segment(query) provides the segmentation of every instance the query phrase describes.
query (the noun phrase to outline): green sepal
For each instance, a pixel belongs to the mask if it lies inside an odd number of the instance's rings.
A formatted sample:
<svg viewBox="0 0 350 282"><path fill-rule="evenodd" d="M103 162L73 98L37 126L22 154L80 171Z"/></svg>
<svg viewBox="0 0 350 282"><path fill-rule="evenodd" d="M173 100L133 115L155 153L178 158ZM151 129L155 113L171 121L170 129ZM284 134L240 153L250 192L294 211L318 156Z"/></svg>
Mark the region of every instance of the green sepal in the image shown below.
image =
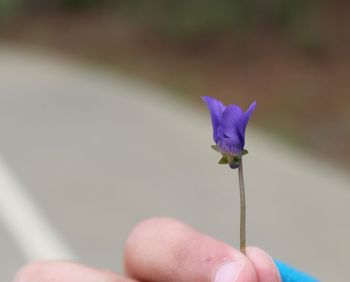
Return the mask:
<svg viewBox="0 0 350 282"><path fill-rule="evenodd" d="M228 164L228 160L226 156L222 156L222 157L219 161L218 163L221 164Z"/></svg>
<svg viewBox="0 0 350 282"><path fill-rule="evenodd" d="M228 160L229 162L230 167L233 169L238 168L241 161L241 157L239 156L230 156Z"/></svg>
<svg viewBox="0 0 350 282"><path fill-rule="evenodd" d="M211 145L211 148L216 151L219 152L219 150L217 145Z"/></svg>
<svg viewBox="0 0 350 282"><path fill-rule="evenodd" d="M248 154L248 150L244 149L243 148L242 155L244 155Z"/></svg>

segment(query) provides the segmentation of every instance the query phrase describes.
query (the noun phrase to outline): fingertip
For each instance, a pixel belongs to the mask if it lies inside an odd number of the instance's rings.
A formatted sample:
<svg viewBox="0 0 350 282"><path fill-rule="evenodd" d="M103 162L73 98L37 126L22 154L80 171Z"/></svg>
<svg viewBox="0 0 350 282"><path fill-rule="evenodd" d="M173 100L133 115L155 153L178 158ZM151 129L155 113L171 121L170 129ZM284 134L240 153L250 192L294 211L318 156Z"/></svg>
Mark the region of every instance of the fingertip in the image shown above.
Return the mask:
<svg viewBox="0 0 350 282"><path fill-rule="evenodd" d="M234 260L228 260L222 263L216 270L213 275L212 282L254 282L258 281L255 269L252 263L243 255L236 254Z"/></svg>
<svg viewBox="0 0 350 282"><path fill-rule="evenodd" d="M280 282L282 281L278 270L273 260L270 255L263 250L259 248L255 247L248 247L246 251L247 252L247 256L254 266L257 274L258 280L260 282Z"/></svg>

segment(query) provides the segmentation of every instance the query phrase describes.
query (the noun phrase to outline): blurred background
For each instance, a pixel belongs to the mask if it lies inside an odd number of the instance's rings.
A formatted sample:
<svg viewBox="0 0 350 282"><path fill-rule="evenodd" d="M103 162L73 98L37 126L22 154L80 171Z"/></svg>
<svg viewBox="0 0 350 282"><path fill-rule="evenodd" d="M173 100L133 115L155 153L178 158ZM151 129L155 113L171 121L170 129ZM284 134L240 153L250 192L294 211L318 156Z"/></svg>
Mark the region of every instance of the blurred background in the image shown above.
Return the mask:
<svg viewBox="0 0 350 282"><path fill-rule="evenodd" d="M70 0L43 1L37 0L1 0L1 23L0 36L5 39L31 45L49 48L74 55L97 64L101 64L140 76L179 91L187 98L197 101L197 96L208 94L217 96L226 102L235 101L246 104L253 100L259 100L256 121L263 127L286 141L309 149L319 155L344 164L349 168L350 154L343 154L349 149L350 143L349 61L350 35L349 4L344 1L281 0L217 1L160 1L122 0L118 1Z"/></svg>
<svg viewBox="0 0 350 282"><path fill-rule="evenodd" d="M1 129L0 154L28 193L29 197L48 219L82 261L101 267L120 269L123 242L132 225L143 218L155 215L175 216L210 234L233 244L237 242L237 230L226 224L227 214L235 214L238 202L229 189L219 192L210 186L227 185L227 173L215 165L216 157L205 149L211 144L211 129L205 107L199 97L205 95L215 96L226 103L237 103L246 109L255 99L259 106L254 114L251 146L255 152L262 150L256 161L254 154L247 159L251 186L262 186L264 190L251 195L251 241L266 248L274 254L315 274L327 281L342 281L336 265L341 269L342 263L325 267L320 260L323 253L332 254L331 243L337 236L339 261L350 247L345 238L349 233L348 215L350 151L350 4L345 1L283 0L189 0L185 1L135 0L0 0L0 125ZM3 225L4 258L9 263L6 279L31 256L22 254L11 233ZM305 231L287 248L282 238L292 239L301 230ZM184 206L167 204L175 198ZM279 199L289 199L290 204L278 203ZM304 197L291 189L296 185ZM144 194L149 196L149 203L144 202ZM270 179L278 174L281 180ZM237 217L232 224L238 228ZM285 224L282 215L290 219ZM203 170L211 176L203 177Z"/></svg>

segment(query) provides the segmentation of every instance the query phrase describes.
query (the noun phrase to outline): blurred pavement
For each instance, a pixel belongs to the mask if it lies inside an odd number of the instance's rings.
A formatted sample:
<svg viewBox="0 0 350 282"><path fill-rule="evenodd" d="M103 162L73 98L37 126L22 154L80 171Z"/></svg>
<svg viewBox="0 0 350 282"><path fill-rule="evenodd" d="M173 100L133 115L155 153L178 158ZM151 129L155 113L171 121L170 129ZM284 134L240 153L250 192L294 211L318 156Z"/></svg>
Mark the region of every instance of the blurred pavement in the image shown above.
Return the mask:
<svg viewBox="0 0 350 282"><path fill-rule="evenodd" d="M68 248L84 263L117 271L122 269L123 244L132 226L141 220L153 216L169 216L179 218L200 230L237 246L239 235L239 207L238 180L233 170L217 165L218 155L208 147L212 144L210 119L204 105L200 108L175 99L154 86L113 73L89 68L71 62L70 58L25 51L4 45L0 50L0 155L29 195L31 200L53 226ZM247 242L252 245L259 245L273 255L326 281L347 281L346 269L349 265L350 237L350 177L345 172L310 158L303 152L295 151L265 136L250 124L247 130L247 147L250 152L245 158L245 177L247 193ZM0 281L11 281L15 271L29 258L0 221Z"/></svg>

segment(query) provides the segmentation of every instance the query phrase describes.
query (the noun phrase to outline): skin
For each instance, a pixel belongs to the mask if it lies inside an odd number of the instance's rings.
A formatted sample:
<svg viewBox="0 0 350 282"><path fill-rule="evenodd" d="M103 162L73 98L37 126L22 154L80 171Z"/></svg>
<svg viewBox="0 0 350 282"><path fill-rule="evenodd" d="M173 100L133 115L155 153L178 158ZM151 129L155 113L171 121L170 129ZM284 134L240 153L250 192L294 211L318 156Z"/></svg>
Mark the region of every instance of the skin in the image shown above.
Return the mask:
<svg viewBox="0 0 350 282"><path fill-rule="evenodd" d="M124 263L125 275L119 275L110 271L96 269L70 262L59 261L55 262L37 262L26 265L16 275L14 282L147 282L205 282L215 281L214 277L220 267L229 263L239 266L235 274L237 282L281 282L280 277L271 257L264 251L255 247L248 247L246 256L229 245L199 232L184 223L168 218L153 218L140 223L132 231L125 245Z"/></svg>

